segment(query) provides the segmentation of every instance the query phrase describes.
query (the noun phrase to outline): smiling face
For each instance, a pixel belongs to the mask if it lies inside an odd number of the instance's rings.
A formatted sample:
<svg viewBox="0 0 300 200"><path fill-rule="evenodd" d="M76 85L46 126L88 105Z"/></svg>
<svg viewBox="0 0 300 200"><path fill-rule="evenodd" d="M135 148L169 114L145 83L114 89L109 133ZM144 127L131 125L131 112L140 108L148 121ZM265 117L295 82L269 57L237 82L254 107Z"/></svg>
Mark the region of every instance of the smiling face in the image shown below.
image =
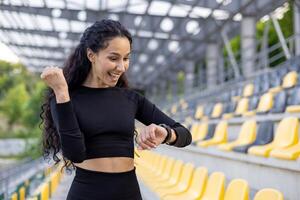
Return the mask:
<svg viewBox="0 0 300 200"><path fill-rule="evenodd" d="M101 49L96 53L89 49L87 51L87 55L92 64L92 67L89 75L87 79L89 79L88 82L99 87L113 87L117 84L118 80L122 74L128 70L129 64L129 59L131 48L129 40L125 37L116 37L109 41L108 40L108 45L105 49Z"/></svg>

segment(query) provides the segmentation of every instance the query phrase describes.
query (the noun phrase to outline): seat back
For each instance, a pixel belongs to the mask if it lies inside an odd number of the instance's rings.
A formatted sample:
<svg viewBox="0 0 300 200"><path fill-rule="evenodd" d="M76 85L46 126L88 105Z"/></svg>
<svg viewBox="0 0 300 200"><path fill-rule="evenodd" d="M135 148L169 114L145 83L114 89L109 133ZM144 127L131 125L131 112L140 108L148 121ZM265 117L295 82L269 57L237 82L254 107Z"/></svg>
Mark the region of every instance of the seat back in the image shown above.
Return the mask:
<svg viewBox="0 0 300 200"><path fill-rule="evenodd" d="M206 188L203 196L202 199L209 200L217 200L222 199L224 198L225 186L225 175L221 172L215 172L211 174L208 180Z"/></svg>
<svg viewBox="0 0 300 200"><path fill-rule="evenodd" d="M254 110L256 109L258 104L259 100L258 96L254 96L250 98L249 103L249 110L248 108L249 111Z"/></svg>
<svg viewBox="0 0 300 200"><path fill-rule="evenodd" d="M236 108L236 102L231 101L225 104L227 105L223 106L226 108L224 108L224 112L222 113L230 113L234 112L234 111Z"/></svg>
<svg viewBox="0 0 300 200"><path fill-rule="evenodd" d="M243 99L239 100L235 113L236 115L240 115L246 112L247 110L248 112L248 108L249 100L248 98L241 98Z"/></svg>
<svg viewBox="0 0 300 200"><path fill-rule="evenodd" d="M198 128L197 133L193 139L195 141L204 139L207 134L208 130L208 124L207 122L203 122L201 123L200 123Z"/></svg>
<svg viewBox="0 0 300 200"><path fill-rule="evenodd" d="M270 112L273 113L283 113L285 111L287 100L287 95L285 90L283 90L276 94L276 95L274 99L274 103L273 107Z"/></svg>
<svg viewBox="0 0 300 200"><path fill-rule="evenodd" d="M260 99L257 110L257 112L266 112L270 110L272 108L273 104L273 94L271 93L265 93Z"/></svg>
<svg viewBox="0 0 300 200"><path fill-rule="evenodd" d="M284 200L283 194L279 191L271 188L267 188L263 189L256 193L256 194L254 198L254 200Z"/></svg>
<svg viewBox="0 0 300 200"><path fill-rule="evenodd" d="M216 105L215 103L211 116L212 118L216 118L221 116L223 108L223 104L221 103L217 103Z"/></svg>
<svg viewBox="0 0 300 200"><path fill-rule="evenodd" d="M183 167L182 173L180 177L179 186L186 189L191 183L192 179L192 177L194 170L194 165L191 163L186 163Z"/></svg>
<svg viewBox="0 0 300 200"><path fill-rule="evenodd" d="M203 105L198 105L196 110L194 118L195 117L196 119L200 119L204 114L204 110Z"/></svg>
<svg viewBox="0 0 300 200"><path fill-rule="evenodd" d="M208 129L208 131L204 139L202 140L207 140L213 138L216 127L216 124L209 124Z"/></svg>
<svg viewBox="0 0 300 200"><path fill-rule="evenodd" d="M244 144L253 142L255 140L256 136L256 121L254 120L247 120L249 121L245 121L242 126L238 137L237 142L240 143Z"/></svg>
<svg viewBox="0 0 300 200"><path fill-rule="evenodd" d="M244 97L248 97L253 95L254 89L254 85L251 83L248 84L244 87L243 94Z"/></svg>
<svg viewBox="0 0 300 200"><path fill-rule="evenodd" d="M289 117L282 119L278 126L276 132L275 137L273 142L276 147L285 147L289 146L298 142L298 136L299 122L297 118L295 117Z"/></svg>
<svg viewBox="0 0 300 200"><path fill-rule="evenodd" d="M167 178L171 176L172 168L173 168L175 164L175 160L172 158L168 158L167 162L166 163L164 168L163 169L163 175L161 175L165 178Z"/></svg>
<svg viewBox="0 0 300 200"><path fill-rule="evenodd" d="M178 182L179 178L181 175L182 169L184 164L183 161L179 160L176 160L173 168L172 171L171 175L169 181L170 179L170 183L174 184Z"/></svg>
<svg viewBox="0 0 300 200"><path fill-rule="evenodd" d="M280 86L281 84L281 76L277 73L279 72L274 71L272 72L270 72L269 77L270 80L270 84L271 88Z"/></svg>
<svg viewBox="0 0 300 200"><path fill-rule="evenodd" d="M287 103L289 106L292 105L300 105L300 87L296 87L298 88L294 88L291 92L288 98Z"/></svg>
<svg viewBox="0 0 300 200"><path fill-rule="evenodd" d="M227 139L227 135L228 123L226 121L223 121L219 122L215 130L215 131L214 135L213 140L220 141L226 141Z"/></svg>
<svg viewBox="0 0 300 200"><path fill-rule="evenodd" d="M193 194L196 198L202 196L203 193L206 187L208 176L208 172L207 168L203 167L197 167L193 175L191 185L188 190L189 192Z"/></svg>
<svg viewBox="0 0 300 200"><path fill-rule="evenodd" d="M257 136L255 141L253 145L264 145L269 143L273 141L274 137L274 125L272 121L264 121L260 123L257 133Z"/></svg>
<svg viewBox="0 0 300 200"><path fill-rule="evenodd" d="M201 123L193 123L191 127L190 132L192 136L192 140L194 141L196 136L197 135L200 124Z"/></svg>
<svg viewBox="0 0 300 200"><path fill-rule="evenodd" d="M225 196L224 200L249 200L249 187L247 181L246 181L242 179L235 179L231 181L227 187L225 194Z"/></svg>
<svg viewBox="0 0 300 200"><path fill-rule="evenodd" d="M289 88L295 86L297 83L298 75L296 71L292 71L288 73L284 76L282 86L284 88Z"/></svg>

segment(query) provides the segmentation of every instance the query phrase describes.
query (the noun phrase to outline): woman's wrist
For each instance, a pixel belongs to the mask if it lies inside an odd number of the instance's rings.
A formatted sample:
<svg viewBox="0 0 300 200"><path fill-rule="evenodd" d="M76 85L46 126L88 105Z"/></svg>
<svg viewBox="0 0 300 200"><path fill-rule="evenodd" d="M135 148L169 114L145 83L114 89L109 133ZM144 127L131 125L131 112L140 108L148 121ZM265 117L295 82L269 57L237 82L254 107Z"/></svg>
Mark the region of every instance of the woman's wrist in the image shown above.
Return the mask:
<svg viewBox="0 0 300 200"><path fill-rule="evenodd" d="M68 90L57 90L55 91L54 91L56 98L56 102L59 103L64 103L70 101L70 98Z"/></svg>

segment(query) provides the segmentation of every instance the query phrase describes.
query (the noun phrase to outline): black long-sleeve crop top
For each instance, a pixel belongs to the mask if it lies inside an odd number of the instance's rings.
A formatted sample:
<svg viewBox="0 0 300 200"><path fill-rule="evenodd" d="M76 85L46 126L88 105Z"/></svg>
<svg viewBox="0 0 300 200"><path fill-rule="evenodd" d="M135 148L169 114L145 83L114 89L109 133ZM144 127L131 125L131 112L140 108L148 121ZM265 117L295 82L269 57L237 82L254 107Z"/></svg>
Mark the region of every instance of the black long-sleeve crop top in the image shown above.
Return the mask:
<svg viewBox="0 0 300 200"><path fill-rule="evenodd" d="M189 145L192 139L191 134L184 126L170 118L146 98L142 95L132 89L115 87L101 88L94 88L81 86L70 93L70 101L62 103L57 103L55 96L50 99L50 105L51 113L56 129L59 134L63 156L75 163L82 162L87 159L103 157L134 157L134 139L133 141L135 119L146 125L163 123L169 125L175 132L177 136L176 142L171 145L178 147L183 147Z"/></svg>

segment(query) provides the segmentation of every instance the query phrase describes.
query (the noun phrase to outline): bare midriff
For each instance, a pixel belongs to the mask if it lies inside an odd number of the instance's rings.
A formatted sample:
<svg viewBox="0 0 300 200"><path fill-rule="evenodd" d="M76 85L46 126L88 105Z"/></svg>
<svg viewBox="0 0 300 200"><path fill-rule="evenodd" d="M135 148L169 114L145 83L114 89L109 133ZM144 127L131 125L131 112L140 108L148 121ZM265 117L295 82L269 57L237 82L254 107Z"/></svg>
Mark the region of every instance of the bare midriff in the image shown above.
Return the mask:
<svg viewBox="0 0 300 200"><path fill-rule="evenodd" d="M84 169L95 171L104 172L124 172L129 171L134 169L134 159L129 157L104 157L106 158L102 158L88 159L86 160L81 163L74 163L74 165Z"/></svg>

